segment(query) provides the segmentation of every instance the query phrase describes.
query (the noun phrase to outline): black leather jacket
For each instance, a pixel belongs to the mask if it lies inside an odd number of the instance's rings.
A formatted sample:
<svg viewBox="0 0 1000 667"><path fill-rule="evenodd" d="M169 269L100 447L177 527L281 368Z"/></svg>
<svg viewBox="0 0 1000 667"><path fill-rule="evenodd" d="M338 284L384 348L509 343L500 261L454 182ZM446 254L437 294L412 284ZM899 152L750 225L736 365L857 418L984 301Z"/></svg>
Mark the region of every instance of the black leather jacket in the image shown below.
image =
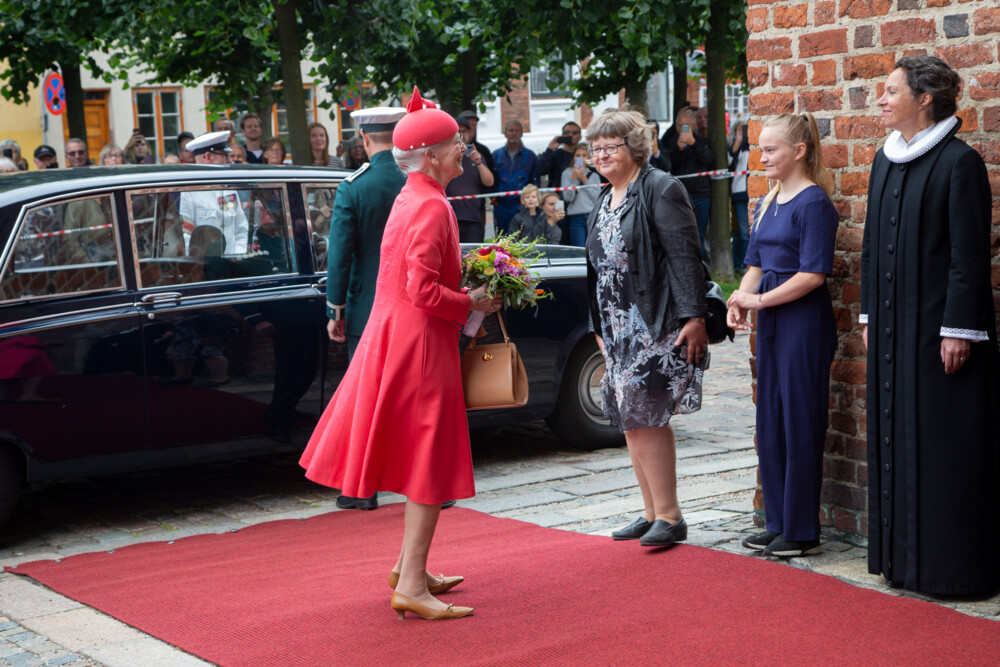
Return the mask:
<svg viewBox="0 0 1000 667"><path fill-rule="evenodd" d="M701 258L699 238L694 210L686 190L678 179L647 164L643 168L636 184L646 205L630 194L620 221L621 232L628 259L629 269L633 274L638 308L654 340L660 339L692 317L706 316L706 273ZM600 313L597 300L597 273L588 256L588 292L592 323L595 332L601 333ZM601 196L587 221L588 239L593 231L599 211L611 189L609 185L602 189ZM649 220L642 220L645 211Z"/></svg>

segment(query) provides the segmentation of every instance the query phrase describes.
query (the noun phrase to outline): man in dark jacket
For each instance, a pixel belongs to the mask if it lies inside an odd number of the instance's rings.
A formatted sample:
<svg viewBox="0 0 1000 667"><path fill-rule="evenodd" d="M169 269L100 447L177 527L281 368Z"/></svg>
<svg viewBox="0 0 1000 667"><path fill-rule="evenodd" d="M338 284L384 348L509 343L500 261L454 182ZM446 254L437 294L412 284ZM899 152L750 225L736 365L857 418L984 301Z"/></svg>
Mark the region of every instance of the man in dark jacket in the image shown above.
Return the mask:
<svg viewBox="0 0 1000 667"><path fill-rule="evenodd" d="M337 190L331 219L327 268L327 299L328 333L331 340L341 343L347 341L349 357L354 354L372 309L379 266L382 237L393 203L406 181L406 176L398 167L392 155L392 132L396 123L406 112L401 108L373 108L356 111L351 114L359 123L365 150L371 160L346 178ZM342 495L336 502L341 509L377 509L377 494L367 498L356 498Z"/></svg>
<svg viewBox="0 0 1000 667"><path fill-rule="evenodd" d="M538 174L548 176L548 187L560 187L562 172L572 164L575 148L582 138L581 126L571 120L563 125L561 136L554 137L544 152L538 156Z"/></svg>
<svg viewBox="0 0 1000 667"><path fill-rule="evenodd" d="M690 109L684 109L678 115L674 126L667 130L663 138L664 149L668 151L673 175L680 177L692 201L695 211L703 258L708 259L708 248L705 240L710 216L711 192L711 179L707 176L682 178L684 175L708 171L712 169L714 156L707 139L696 132L697 120L695 113Z"/></svg>

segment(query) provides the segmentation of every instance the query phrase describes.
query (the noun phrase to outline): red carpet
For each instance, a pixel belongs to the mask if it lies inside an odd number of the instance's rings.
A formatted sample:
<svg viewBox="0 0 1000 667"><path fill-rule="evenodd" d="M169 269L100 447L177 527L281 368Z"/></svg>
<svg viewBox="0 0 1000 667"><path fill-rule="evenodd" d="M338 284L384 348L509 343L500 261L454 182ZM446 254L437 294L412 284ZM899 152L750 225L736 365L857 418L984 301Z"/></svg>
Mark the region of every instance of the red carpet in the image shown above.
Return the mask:
<svg viewBox="0 0 1000 667"><path fill-rule="evenodd" d="M401 504L370 512L337 512L307 520L266 523L234 533L186 538L176 542L143 544L114 551L25 564L13 570L205 659L223 665L289 666L293 665L514 664L896 664L996 664L1000 655L1000 623L969 617L929 603L884 595L780 564L683 545L666 552L647 551L634 543L549 529L457 508L443 512L432 556L432 571L466 575L467 581L441 598L477 608L475 615L464 619L430 622L410 616L401 623L389 607L388 574L398 552L402 521Z"/></svg>

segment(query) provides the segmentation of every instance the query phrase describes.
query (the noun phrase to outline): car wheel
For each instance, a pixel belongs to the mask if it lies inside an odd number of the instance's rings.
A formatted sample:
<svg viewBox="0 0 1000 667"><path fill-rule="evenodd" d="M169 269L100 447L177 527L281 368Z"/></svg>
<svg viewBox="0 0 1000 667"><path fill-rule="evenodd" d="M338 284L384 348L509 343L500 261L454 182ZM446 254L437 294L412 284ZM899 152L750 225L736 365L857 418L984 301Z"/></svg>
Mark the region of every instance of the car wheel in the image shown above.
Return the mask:
<svg viewBox="0 0 1000 667"><path fill-rule="evenodd" d="M556 410L548 421L550 427L563 442L574 447L591 450L625 445L624 437L603 415L601 395L601 384L605 371L605 361L593 336L587 336L572 353L563 374Z"/></svg>
<svg viewBox="0 0 1000 667"><path fill-rule="evenodd" d="M20 452L12 446L0 444L0 528L4 525L15 507L24 483L25 476L24 465L24 459Z"/></svg>

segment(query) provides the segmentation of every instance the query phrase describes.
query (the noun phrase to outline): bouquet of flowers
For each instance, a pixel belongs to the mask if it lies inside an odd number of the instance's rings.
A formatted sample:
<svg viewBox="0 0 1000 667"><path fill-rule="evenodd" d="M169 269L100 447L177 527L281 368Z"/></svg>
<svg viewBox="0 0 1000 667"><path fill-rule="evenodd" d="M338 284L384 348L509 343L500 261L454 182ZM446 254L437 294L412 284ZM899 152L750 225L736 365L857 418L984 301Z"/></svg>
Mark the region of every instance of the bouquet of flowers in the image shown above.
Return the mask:
<svg viewBox="0 0 1000 667"><path fill-rule="evenodd" d="M484 245L465 254L462 259L462 285L473 289L486 285L486 292L492 296L502 295L504 305L518 309L536 305L538 300L551 297L551 293L538 288L541 278L528 270L540 258L541 253L535 250L536 241L525 243L520 241L517 234L506 236L501 234L491 243ZM485 314L481 311L473 311L463 331L470 337L477 333Z"/></svg>

